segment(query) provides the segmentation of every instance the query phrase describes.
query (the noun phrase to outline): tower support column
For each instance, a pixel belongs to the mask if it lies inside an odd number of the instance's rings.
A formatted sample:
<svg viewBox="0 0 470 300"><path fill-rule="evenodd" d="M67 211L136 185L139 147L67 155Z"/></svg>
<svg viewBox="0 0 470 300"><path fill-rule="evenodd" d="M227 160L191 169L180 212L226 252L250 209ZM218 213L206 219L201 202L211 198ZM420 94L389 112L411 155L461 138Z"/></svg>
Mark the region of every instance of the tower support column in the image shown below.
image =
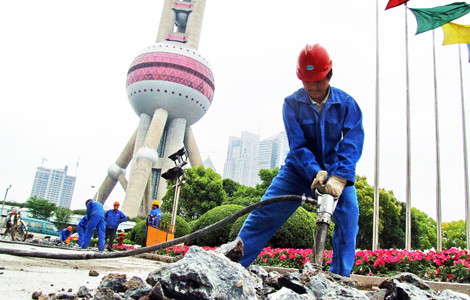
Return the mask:
<svg viewBox="0 0 470 300"><path fill-rule="evenodd" d="M194 135L190 126L187 126L184 141L184 145L188 153L189 160L191 167L197 167L203 164L202 160Z"/></svg>
<svg viewBox="0 0 470 300"><path fill-rule="evenodd" d="M158 156L157 149L163 133L168 116L168 112L165 110L160 108L155 111L143 145L135 154L136 163L136 167L131 170L128 187L125 199L121 210L129 217L135 217L138 213L152 168L158 161Z"/></svg>
<svg viewBox="0 0 470 300"><path fill-rule="evenodd" d="M103 204L104 204L107 199L114 188L118 180L123 184L125 181L125 170L130 162L132 158L132 154L136 138L136 133L135 131L124 148L115 163L108 168L108 174L101 185L93 199Z"/></svg>
<svg viewBox="0 0 470 300"><path fill-rule="evenodd" d="M185 119L181 118L177 118L172 120L169 124L167 131L166 140L164 151L164 156L162 166L162 173L166 172L170 168L174 167L174 162L167 157L171 155L183 147L183 143L185 134L186 126L187 123ZM166 192L166 181L161 179L158 186L157 195L157 199L161 200Z"/></svg>

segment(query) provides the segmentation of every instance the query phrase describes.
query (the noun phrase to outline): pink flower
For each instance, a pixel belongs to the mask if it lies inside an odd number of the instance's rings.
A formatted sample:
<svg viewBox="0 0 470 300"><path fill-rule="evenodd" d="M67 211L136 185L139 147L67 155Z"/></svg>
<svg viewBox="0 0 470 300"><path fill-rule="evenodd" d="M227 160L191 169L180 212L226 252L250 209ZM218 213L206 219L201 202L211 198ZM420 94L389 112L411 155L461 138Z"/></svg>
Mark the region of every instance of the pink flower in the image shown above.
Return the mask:
<svg viewBox="0 0 470 300"><path fill-rule="evenodd" d="M280 257L280 260L283 261L288 257L284 254L283 253Z"/></svg>
<svg viewBox="0 0 470 300"><path fill-rule="evenodd" d="M360 259L356 261L355 264L356 265L360 265L362 263L362 259L361 261Z"/></svg>

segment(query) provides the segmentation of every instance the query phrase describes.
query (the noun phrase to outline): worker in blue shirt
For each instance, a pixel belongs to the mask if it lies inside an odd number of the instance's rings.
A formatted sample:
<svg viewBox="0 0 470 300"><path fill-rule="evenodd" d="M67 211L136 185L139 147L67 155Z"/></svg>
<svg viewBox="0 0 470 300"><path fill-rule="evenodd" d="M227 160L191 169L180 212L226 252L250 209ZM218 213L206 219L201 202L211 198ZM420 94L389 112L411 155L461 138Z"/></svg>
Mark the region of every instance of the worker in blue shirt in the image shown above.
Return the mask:
<svg viewBox="0 0 470 300"><path fill-rule="evenodd" d="M160 222L161 218L161 212L159 208L160 204L158 200L154 200L152 203L152 209L148 216L147 217L146 222L146 226L150 226L149 225L157 228Z"/></svg>
<svg viewBox="0 0 470 300"><path fill-rule="evenodd" d="M349 278L354 262L359 213L356 190L354 186L356 165L362 153L364 138L361 110L355 100L345 92L329 85L332 74L332 62L325 48L318 44L305 46L298 56L297 75L304 87L285 98L283 106L283 119L289 144L289 151L283 165L262 198L262 201L276 196L305 194L311 196L313 190L339 198L333 217L335 224L333 238L333 257L329 271ZM300 203L288 202L278 202L260 208L252 212L245 221L239 235L244 243L244 255L239 262L246 267L254 261L270 239L300 205Z"/></svg>
<svg viewBox="0 0 470 300"><path fill-rule="evenodd" d="M86 215L82 217L77 225L78 241L78 245L80 248L83 244L83 241L85 236L85 232L87 227L88 219L87 215Z"/></svg>
<svg viewBox="0 0 470 300"><path fill-rule="evenodd" d="M70 236L72 232L72 228L73 227L69 226L60 231L59 235L59 239L61 242L65 242Z"/></svg>
<svg viewBox="0 0 470 300"><path fill-rule="evenodd" d="M87 249L90 243L94 230L97 229L98 235L98 250L103 253L105 245L105 225L104 212L102 204L91 199L87 199L86 202L88 223L86 229L82 246L83 249Z"/></svg>
<svg viewBox="0 0 470 300"><path fill-rule="evenodd" d="M113 206L114 206L114 208L110 210L108 210L105 214L106 229L105 234L105 240L109 242L107 247L108 251L113 251L113 246L116 233L119 224L127 220L127 217L122 212L118 210L120 205L120 203L116 201Z"/></svg>

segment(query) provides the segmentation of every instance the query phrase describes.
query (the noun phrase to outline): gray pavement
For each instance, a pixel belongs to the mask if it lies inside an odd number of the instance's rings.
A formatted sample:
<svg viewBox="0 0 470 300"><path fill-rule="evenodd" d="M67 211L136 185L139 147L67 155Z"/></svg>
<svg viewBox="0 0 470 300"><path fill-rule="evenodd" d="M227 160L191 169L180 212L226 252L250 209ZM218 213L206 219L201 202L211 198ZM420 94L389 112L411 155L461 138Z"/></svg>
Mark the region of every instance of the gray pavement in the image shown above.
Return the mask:
<svg viewBox="0 0 470 300"><path fill-rule="evenodd" d="M0 299L31 299L34 291L42 291L43 294L58 293L63 289L66 291L71 288L73 292L76 292L80 286L85 286L94 291L98 286L102 278L110 273L126 274L129 280L132 276L137 276L145 280L150 272L163 266L166 263L135 257L131 257L108 259L82 260L61 260L37 258L22 257L4 254L0 254L0 289ZM69 253L76 250L69 250L39 247L28 245L5 243L0 243L0 248L9 248L22 249L32 251L45 251ZM96 270L100 275L96 277L88 276L91 269Z"/></svg>

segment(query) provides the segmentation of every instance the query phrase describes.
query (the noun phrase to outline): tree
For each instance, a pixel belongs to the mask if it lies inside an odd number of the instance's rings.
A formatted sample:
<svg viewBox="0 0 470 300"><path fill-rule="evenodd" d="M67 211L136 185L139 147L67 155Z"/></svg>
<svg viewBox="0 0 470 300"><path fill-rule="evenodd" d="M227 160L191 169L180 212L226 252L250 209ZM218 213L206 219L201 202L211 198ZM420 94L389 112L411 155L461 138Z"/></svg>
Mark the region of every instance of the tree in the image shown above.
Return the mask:
<svg viewBox="0 0 470 300"><path fill-rule="evenodd" d="M229 178L225 178L224 180L223 178L223 188L227 196L228 197L232 197L239 188L242 185L237 182Z"/></svg>
<svg viewBox="0 0 470 300"><path fill-rule="evenodd" d="M404 244L404 232L401 225L400 212L401 214L401 205L394 196L392 191L386 191L382 189L379 192L380 205L379 206L379 243L381 248L403 248ZM355 186L357 191L359 210L360 214L359 219L359 231L357 239L357 248L362 249L371 249L372 245L373 222L374 188L367 183L366 177L357 176Z"/></svg>
<svg viewBox="0 0 470 300"><path fill-rule="evenodd" d="M52 212L54 212L56 208L55 204L44 199L38 197L32 196L25 202L24 206L28 208L33 218L35 218L43 220L48 220L52 216Z"/></svg>
<svg viewBox="0 0 470 300"><path fill-rule="evenodd" d="M55 210L55 220L54 220L59 229L63 229L64 228L69 224L71 215L72 215L72 211L66 208L62 207L57 207Z"/></svg>
<svg viewBox="0 0 470 300"><path fill-rule="evenodd" d="M466 249L466 225L464 220L458 220L460 221L444 222L442 224L443 248L444 249L449 249L453 247L462 249Z"/></svg>
<svg viewBox="0 0 470 300"><path fill-rule="evenodd" d="M221 205L226 197L226 194L223 188L223 183L220 175L215 172L211 169L206 169L202 166L185 169L186 177L186 184L182 186L179 199L177 214L182 217L187 221L199 218L202 214L215 207ZM168 181L168 190L163 199L163 203L161 207L162 212L166 212L171 213L173 208L174 190L172 186L174 182Z"/></svg>
<svg viewBox="0 0 470 300"><path fill-rule="evenodd" d="M411 248L414 249L425 250L437 247L436 246L437 232L437 223L425 213L413 207L411 209ZM405 207L405 203L401 203L402 207L403 206L401 215L403 230L405 230L406 211Z"/></svg>

